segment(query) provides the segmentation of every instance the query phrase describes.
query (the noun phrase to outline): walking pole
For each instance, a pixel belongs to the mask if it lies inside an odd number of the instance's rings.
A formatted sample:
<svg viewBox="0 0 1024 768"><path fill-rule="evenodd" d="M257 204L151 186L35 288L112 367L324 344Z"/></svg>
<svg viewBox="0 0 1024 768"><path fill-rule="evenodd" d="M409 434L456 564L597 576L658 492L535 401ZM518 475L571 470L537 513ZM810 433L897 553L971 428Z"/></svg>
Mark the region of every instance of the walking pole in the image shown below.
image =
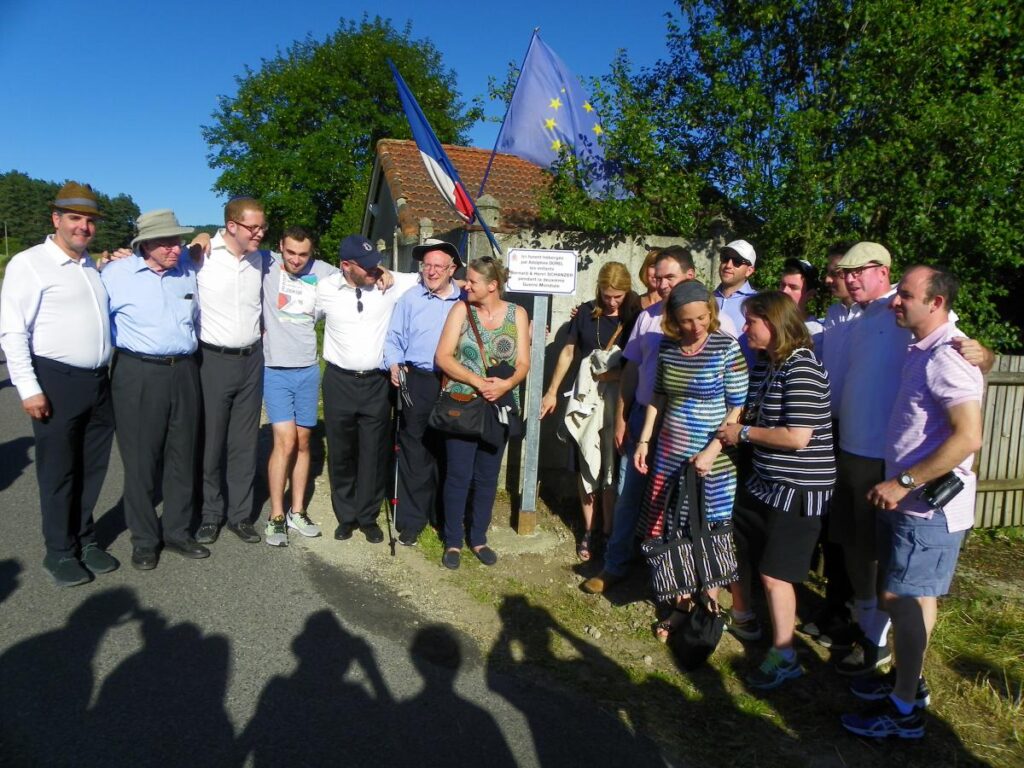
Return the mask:
<svg viewBox="0 0 1024 768"><path fill-rule="evenodd" d="M390 514L386 511L390 551L393 557L396 553L396 539L393 528L397 526L397 514L399 499L398 487L399 473L399 457L400 451L399 434L403 405L411 405L411 398L408 391L405 370L400 365L398 369L399 387L396 400L394 423L394 438L393 442L394 468L392 495L390 501Z"/></svg>

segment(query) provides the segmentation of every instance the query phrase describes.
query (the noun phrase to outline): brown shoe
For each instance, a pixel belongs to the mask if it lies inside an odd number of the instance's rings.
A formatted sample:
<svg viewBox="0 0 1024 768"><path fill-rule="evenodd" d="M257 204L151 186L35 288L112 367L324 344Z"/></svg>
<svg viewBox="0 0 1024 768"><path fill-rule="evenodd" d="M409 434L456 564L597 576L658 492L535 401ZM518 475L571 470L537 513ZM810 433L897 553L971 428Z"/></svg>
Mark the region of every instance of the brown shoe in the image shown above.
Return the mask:
<svg viewBox="0 0 1024 768"><path fill-rule="evenodd" d="M605 571L584 581L581 585L582 591L589 594L602 594L621 581L623 577Z"/></svg>

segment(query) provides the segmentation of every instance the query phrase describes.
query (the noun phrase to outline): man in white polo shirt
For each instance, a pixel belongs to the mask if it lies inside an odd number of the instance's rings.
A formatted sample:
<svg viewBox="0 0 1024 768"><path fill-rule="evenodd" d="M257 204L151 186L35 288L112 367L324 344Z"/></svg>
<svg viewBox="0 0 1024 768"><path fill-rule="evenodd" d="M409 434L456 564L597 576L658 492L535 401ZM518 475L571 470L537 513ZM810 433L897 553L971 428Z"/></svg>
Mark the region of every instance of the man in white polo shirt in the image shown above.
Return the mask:
<svg viewBox="0 0 1024 768"><path fill-rule="evenodd" d="M0 299L0 341L7 357L9 373L32 423L35 440L35 460L46 549L44 564L58 586L71 587L91 581L92 575L115 571L119 562L100 548L95 539L93 512L106 473L113 434L113 416L108 375L111 347L107 294L87 248L95 234L99 212L95 193L90 186L68 181L51 204L54 234L38 245L16 254L7 266Z"/></svg>
<svg viewBox="0 0 1024 768"><path fill-rule="evenodd" d="M204 411L203 484L202 521L194 539L201 544L211 544L218 538L220 525L227 518L227 528L248 544L261 541L252 523L254 478L256 474L258 433L263 391L264 359L260 327L262 278L270 255L258 249L267 229L263 206L253 198L242 197L231 200L225 208L225 226L212 238L210 254L200 264L197 277L200 306L200 373Z"/></svg>
<svg viewBox="0 0 1024 768"><path fill-rule="evenodd" d="M384 537L377 520L384 497L389 466L388 441L390 418L389 378L383 362L384 341L395 305L403 293L417 284L418 274L394 273L394 285L384 293L374 286L381 275L381 255L365 237L352 235L343 240L340 247L340 272L320 281L317 286L317 310L325 315L323 358L327 364L322 384L332 506L338 522L334 537L339 540L349 539L357 526L370 543L380 543Z"/></svg>

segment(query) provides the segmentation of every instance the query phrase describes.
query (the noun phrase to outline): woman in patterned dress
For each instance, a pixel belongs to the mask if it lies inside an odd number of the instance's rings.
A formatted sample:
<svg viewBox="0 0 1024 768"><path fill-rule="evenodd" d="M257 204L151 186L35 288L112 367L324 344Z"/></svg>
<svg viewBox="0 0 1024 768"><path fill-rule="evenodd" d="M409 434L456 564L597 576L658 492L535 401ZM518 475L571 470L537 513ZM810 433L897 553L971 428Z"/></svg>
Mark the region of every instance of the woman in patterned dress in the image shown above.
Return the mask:
<svg viewBox="0 0 1024 768"><path fill-rule="evenodd" d="M646 539L662 535L669 496L687 462L692 463L698 476L703 478L707 503L707 522L712 523L730 519L736 487L736 468L731 455L724 452L715 432L723 425L736 422L747 393L748 377L747 368L740 346L734 338L720 331L716 302L705 286L695 280L677 284L669 295L663 319L664 337L660 345L654 396L647 409L645 421L634 455L634 463L640 473L650 475L641 513L640 532ZM656 637L664 643L689 609L689 596L682 596L669 617L655 626ZM658 437L655 455L648 458L648 445L657 428ZM676 525L682 529L687 520L677 520Z"/></svg>
<svg viewBox="0 0 1024 768"><path fill-rule="evenodd" d="M435 362L449 379L445 390L454 393L482 397L494 404L511 394L518 410L518 386L526 377L531 362L527 314L523 308L501 299L506 274L500 260L488 256L470 261L467 269L466 302L460 302L449 312L435 355ZM486 533L490 522L500 468L508 433L497 446L481 440L450 435L445 438L447 465L443 491L445 516L443 565L453 570L459 567L464 537L477 558L486 565L493 565L498 557L487 545ZM508 379L488 375L486 370L503 362L515 370ZM469 322L470 312L479 332L487 359L481 360L480 346ZM467 501L472 497L468 538L466 534Z"/></svg>

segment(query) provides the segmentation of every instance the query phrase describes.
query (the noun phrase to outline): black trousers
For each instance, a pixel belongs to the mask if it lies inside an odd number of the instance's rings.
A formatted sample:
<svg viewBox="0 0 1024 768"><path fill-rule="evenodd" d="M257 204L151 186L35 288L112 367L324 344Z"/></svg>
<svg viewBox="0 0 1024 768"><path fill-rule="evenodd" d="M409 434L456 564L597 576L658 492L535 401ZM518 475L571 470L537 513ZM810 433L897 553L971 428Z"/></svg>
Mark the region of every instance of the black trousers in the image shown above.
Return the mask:
<svg viewBox="0 0 1024 768"><path fill-rule="evenodd" d="M200 402L199 367L194 357L169 365L148 362L119 353L111 375L116 435L124 467L124 504L126 521L134 547L154 550L163 540L180 542L188 538L192 518L195 487L195 456L198 445ZM159 522L155 508L157 496L162 490L163 516Z"/></svg>
<svg viewBox="0 0 1024 768"><path fill-rule="evenodd" d="M407 385L413 405L402 407L398 444L398 499L395 528L416 534L426 526L427 522L436 523L436 509L439 457L444 451L443 437L427 426L430 414L437 399L440 388L440 377L432 372L410 368L407 375Z"/></svg>
<svg viewBox="0 0 1024 768"><path fill-rule="evenodd" d="M35 460L40 500L44 541L48 552L60 555L76 554L79 548L95 541L93 511L105 478L113 435L113 416L107 367L94 370L82 369L44 358L33 358L36 375L44 394L49 400L52 413L46 421L32 420L35 443Z"/></svg>
<svg viewBox="0 0 1024 768"><path fill-rule="evenodd" d="M239 356L200 348L200 376L204 417L203 462L203 495L202 522L220 524L225 518L233 524L250 521L253 513L253 493L258 451L258 434L263 392L264 357L261 343L257 341L256 348L249 356Z"/></svg>
<svg viewBox="0 0 1024 768"><path fill-rule="evenodd" d="M332 506L339 524L362 527L376 522L384 499L390 462L388 457L390 418L389 380L383 373L357 377L343 372L335 366L328 364L323 377L323 391L325 426L327 440Z"/></svg>

